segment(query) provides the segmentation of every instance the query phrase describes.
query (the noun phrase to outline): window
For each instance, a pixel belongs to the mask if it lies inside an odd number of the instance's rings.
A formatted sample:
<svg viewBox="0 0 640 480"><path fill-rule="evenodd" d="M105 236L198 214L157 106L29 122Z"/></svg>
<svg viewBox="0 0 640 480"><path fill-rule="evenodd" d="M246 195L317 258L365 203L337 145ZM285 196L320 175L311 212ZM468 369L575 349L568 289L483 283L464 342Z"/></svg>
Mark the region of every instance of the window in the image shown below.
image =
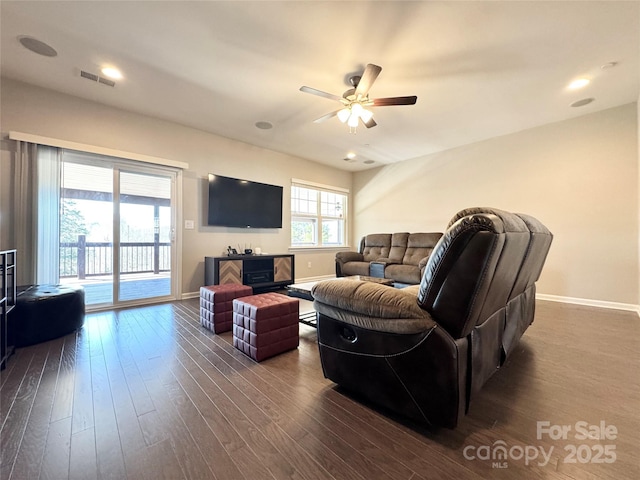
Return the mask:
<svg viewBox="0 0 640 480"><path fill-rule="evenodd" d="M291 188L291 246L296 247L340 247L346 245L346 219L348 191L299 182L294 182Z"/></svg>

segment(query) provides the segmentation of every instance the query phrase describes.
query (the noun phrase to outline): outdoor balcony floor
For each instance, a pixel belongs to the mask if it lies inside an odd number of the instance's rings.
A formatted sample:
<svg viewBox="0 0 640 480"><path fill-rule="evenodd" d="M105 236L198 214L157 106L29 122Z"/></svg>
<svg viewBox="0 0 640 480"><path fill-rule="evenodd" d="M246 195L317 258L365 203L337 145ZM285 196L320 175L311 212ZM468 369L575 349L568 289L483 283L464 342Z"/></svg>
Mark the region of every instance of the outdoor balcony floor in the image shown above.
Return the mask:
<svg viewBox="0 0 640 480"><path fill-rule="evenodd" d="M168 273L160 274L131 274L122 277L120 281L120 301L126 301L165 296L171 294L171 279ZM85 290L85 304L89 306L113 302L113 285L111 277L103 276L80 280L76 278L59 280L62 284L73 285L82 285Z"/></svg>

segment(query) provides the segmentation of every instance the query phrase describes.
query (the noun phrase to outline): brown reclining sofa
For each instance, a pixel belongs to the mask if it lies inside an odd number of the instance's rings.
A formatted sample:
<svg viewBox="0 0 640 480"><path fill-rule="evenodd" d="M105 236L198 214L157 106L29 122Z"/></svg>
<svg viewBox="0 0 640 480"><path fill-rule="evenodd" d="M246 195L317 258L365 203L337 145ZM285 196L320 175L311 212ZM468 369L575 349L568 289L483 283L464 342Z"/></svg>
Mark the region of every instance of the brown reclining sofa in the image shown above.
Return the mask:
<svg viewBox="0 0 640 480"><path fill-rule="evenodd" d="M413 233L402 232L390 234L373 234L367 235L361 239L358 252L337 252L336 257L336 277L359 275L371 276L390 279L397 283L411 285L419 283L428 259L442 233Z"/></svg>
<svg viewBox="0 0 640 480"><path fill-rule="evenodd" d="M455 427L468 410L471 402L489 378L503 365L534 318L536 285L552 241L552 235L542 223L528 215L511 213L491 208L471 208L459 212L451 221L446 231L429 257L420 284L400 289L368 282L337 279L316 283L312 292L317 313L318 341L324 376L363 398L404 416L432 426Z"/></svg>

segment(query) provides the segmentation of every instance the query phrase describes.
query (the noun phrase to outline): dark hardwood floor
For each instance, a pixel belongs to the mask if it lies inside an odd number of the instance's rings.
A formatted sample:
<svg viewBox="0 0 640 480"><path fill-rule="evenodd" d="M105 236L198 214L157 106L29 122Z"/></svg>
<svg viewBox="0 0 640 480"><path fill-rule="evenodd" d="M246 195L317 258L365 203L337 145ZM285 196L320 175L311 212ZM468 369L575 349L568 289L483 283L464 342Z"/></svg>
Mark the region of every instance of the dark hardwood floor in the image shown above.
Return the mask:
<svg viewBox="0 0 640 480"><path fill-rule="evenodd" d="M257 364L232 347L230 333L217 336L199 327L197 299L154 306L88 314L82 331L53 341L18 350L0 376L0 479L93 479L97 478L258 480L267 479L405 480L432 479L640 479L640 318L634 313L539 301L536 319L505 366L490 380L457 430L429 431L388 416L349 397L322 376L314 328L300 325L300 348ZM575 438L587 424L593 437L605 433L609 438ZM562 426L571 427L565 438L552 437ZM538 422L548 422L549 430L538 432ZM506 457L490 456L505 447Z"/></svg>

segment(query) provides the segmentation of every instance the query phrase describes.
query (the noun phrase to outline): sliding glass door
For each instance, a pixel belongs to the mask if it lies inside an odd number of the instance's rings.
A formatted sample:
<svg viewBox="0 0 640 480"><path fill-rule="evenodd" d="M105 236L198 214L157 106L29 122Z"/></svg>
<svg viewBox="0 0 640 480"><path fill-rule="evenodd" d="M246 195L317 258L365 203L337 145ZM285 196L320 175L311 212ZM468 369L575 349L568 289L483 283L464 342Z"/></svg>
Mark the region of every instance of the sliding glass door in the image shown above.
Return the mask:
<svg viewBox="0 0 640 480"><path fill-rule="evenodd" d="M60 237L59 251L60 265L60 282L81 285L85 288L85 301L87 305L113 305L113 288L114 284L113 267L113 166L102 166L69 161L69 155L65 155L61 164Z"/></svg>
<svg viewBox="0 0 640 480"><path fill-rule="evenodd" d="M148 167L108 157L65 151L62 157L60 236L60 282L81 284L85 290L85 300L88 309L130 304L147 303L152 300L175 299L175 247L174 228L176 216L175 200L176 172L159 167Z"/></svg>
<svg viewBox="0 0 640 480"><path fill-rule="evenodd" d="M119 301L128 301L146 298L161 297L171 295L172 225L171 198L172 180L170 176L120 171L119 176L119 267Z"/></svg>

